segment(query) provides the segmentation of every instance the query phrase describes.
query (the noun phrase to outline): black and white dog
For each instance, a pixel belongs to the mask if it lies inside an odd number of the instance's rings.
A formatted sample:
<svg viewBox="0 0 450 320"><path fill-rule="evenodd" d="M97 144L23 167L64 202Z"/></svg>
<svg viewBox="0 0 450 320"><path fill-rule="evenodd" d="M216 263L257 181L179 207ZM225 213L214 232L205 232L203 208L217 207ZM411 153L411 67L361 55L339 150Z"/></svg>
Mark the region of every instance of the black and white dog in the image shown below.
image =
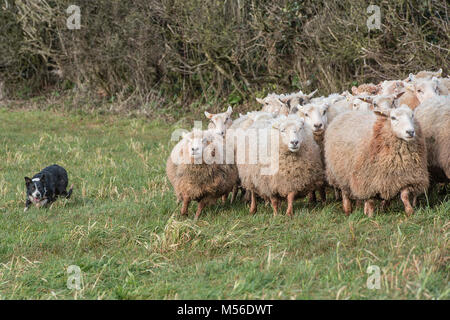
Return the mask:
<svg viewBox="0 0 450 320"><path fill-rule="evenodd" d="M37 207L41 207L47 204L54 202L58 196L63 196L68 199L72 193L73 185L67 193L66 189L68 184L68 176L66 170L62 167L55 164L45 168L40 172L34 175L32 179L25 177L27 193L26 205L24 211L28 210L28 209L31 204L35 204Z"/></svg>

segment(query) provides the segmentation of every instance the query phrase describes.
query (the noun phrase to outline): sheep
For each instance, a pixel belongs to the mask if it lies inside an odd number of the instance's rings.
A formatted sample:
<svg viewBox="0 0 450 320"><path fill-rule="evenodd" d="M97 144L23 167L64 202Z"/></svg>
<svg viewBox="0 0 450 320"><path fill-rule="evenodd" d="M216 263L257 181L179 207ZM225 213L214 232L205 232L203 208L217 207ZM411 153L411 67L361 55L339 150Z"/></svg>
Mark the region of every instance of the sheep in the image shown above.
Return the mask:
<svg viewBox="0 0 450 320"><path fill-rule="evenodd" d="M263 99L257 98L256 97L257 102L263 105L263 107L260 111L267 112L278 114L288 115L290 111L289 108L286 103L282 102L279 95L272 93L271 93Z"/></svg>
<svg viewBox="0 0 450 320"><path fill-rule="evenodd" d="M403 81L395 80L387 80L389 81L384 81L378 84L381 87L381 91L377 94L384 95L388 95L397 94L403 91L404 85Z"/></svg>
<svg viewBox="0 0 450 320"><path fill-rule="evenodd" d="M206 117L211 121L208 125L208 129L214 130L216 133L222 136L225 136L226 130L231 126L233 121L232 120L231 116L232 112L233 111L231 106L228 106L228 108L226 112L216 114L212 114L206 111L204 113Z"/></svg>
<svg viewBox="0 0 450 320"><path fill-rule="evenodd" d="M418 106L415 111L415 116L420 125L427 144L428 156L428 165L431 176L432 183L446 183L450 182L450 96L439 96L425 101Z"/></svg>
<svg viewBox="0 0 450 320"><path fill-rule="evenodd" d="M274 113L278 115L286 115L286 116L290 113L295 113L295 109L293 112L292 110L296 105L301 104L301 105L309 102L313 96L317 91L316 90L309 94L305 94L301 91L293 93L287 94L278 94L272 93L267 96L263 99L257 98L256 99L258 103L263 104L263 108L261 111L269 112Z"/></svg>
<svg viewBox="0 0 450 320"><path fill-rule="evenodd" d="M372 83L368 83L366 84L362 84L357 87L355 86L353 86L351 90L354 95L366 94L373 95L379 94L381 90L381 86L380 85L376 85Z"/></svg>
<svg viewBox="0 0 450 320"><path fill-rule="evenodd" d="M337 117L329 126L325 134L325 161L327 179L330 184L341 189L342 193L344 211L348 216L352 210L350 199L365 200L364 213L372 218L374 210L374 198L379 197L384 200L390 200L399 193L407 215L411 215L414 211L409 199L410 194L416 195L424 192L429 187L429 180L427 168L427 152L424 138L419 123L413 119L413 111L404 104L400 107L393 109L375 109L373 113L363 112L348 112Z"/></svg>
<svg viewBox="0 0 450 320"><path fill-rule="evenodd" d="M406 82L410 82L414 81L414 78L423 79L430 79L434 77L441 77L442 73L442 68L437 71L433 72L434 71L421 71L414 75L411 72L409 75L404 81Z"/></svg>
<svg viewBox="0 0 450 320"><path fill-rule="evenodd" d="M304 120L296 115L289 115L288 117L282 116L268 124L266 123L256 122L249 129L259 130L255 136L259 140L266 136L271 142L269 163L278 167L269 173L261 170L268 169L262 162L250 164L248 155L261 153L261 141L250 141L249 146L246 151L246 158L243 164L238 162L239 175L243 186L251 192L251 200L250 213L253 214L257 211L256 194L271 202L275 216L278 212L280 199L287 199L288 205L286 213L292 217L293 213L293 202L297 197L305 195L313 190L321 187L325 179L323 164L321 159L319 146L314 141L310 130L304 126Z"/></svg>
<svg viewBox="0 0 450 320"><path fill-rule="evenodd" d="M230 193L236 185L238 180L238 175L236 166L224 163L223 148L223 138L210 130L202 131L195 128L193 131L185 135L182 140L178 143L167 160L166 171L170 181L175 191L177 199L182 200L183 204L181 210L181 215L186 215L188 211L188 207L191 201L198 201L198 206L194 220L198 219L204 207L209 204L213 204L219 198Z"/></svg>
<svg viewBox="0 0 450 320"><path fill-rule="evenodd" d="M432 79L425 79L417 78L413 77L411 83L406 83L405 88L410 91L415 93L419 102L421 103L428 99L429 99L438 95L448 95L448 91L446 87L442 85L440 80L434 76Z"/></svg>

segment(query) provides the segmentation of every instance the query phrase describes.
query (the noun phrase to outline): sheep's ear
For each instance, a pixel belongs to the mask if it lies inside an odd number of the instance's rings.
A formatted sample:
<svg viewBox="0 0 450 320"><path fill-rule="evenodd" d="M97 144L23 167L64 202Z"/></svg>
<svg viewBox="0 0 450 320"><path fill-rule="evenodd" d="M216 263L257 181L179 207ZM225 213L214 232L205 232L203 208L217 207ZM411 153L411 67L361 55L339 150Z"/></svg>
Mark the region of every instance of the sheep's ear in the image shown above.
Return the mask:
<svg viewBox="0 0 450 320"><path fill-rule="evenodd" d="M214 115L206 111L204 113L207 118L210 119L211 119Z"/></svg>
<svg viewBox="0 0 450 320"><path fill-rule="evenodd" d="M287 102L283 102L285 101L280 98L278 98L278 101L283 105L287 105L287 103L289 100L288 98Z"/></svg>
<svg viewBox="0 0 450 320"><path fill-rule="evenodd" d="M324 103L322 107L323 109L323 110L327 111L329 109L330 105L329 103L325 103L325 105Z"/></svg>
<svg viewBox="0 0 450 320"><path fill-rule="evenodd" d="M283 104L289 104L290 98L291 97L281 97L283 98L278 98L279 101Z"/></svg>
<svg viewBox="0 0 450 320"><path fill-rule="evenodd" d="M376 108L372 111L374 112L376 116L383 117L389 117L390 111L388 110L377 108Z"/></svg>
<svg viewBox="0 0 450 320"><path fill-rule="evenodd" d="M400 98L405 92L406 91L400 91L402 92L398 92L395 96L394 94L394 100L396 100Z"/></svg>
<svg viewBox="0 0 450 320"><path fill-rule="evenodd" d="M353 95L357 95L358 91L356 86L352 86L351 90Z"/></svg>
<svg viewBox="0 0 450 320"><path fill-rule="evenodd" d="M436 72L438 77L440 77L442 75L443 69L441 68Z"/></svg>
<svg viewBox="0 0 450 320"><path fill-rule="evenodd" d="M264 100L260 98L256 98L256 101L261 104L264 104Z"/></svg>
<svg viewBox="0 0 450 320"><path fill-rule="evenodd" d="M315 90L308 95L306 96L309 98L311 98L317 93L318 89Z"/></svg>
<svg viewBox="0 0 450 320"><path fill-rule="evenodd" d="M27 187L30 183L31 185L32 180L28 177L24 177L26 185Z"/></svg>
<svg viewBox="0 0 450 320"><path fill-rule="evenodd" d="M410 73L408 79L411 83L412 82L415 81L415 77L414 74Z"/></svg>
<svg viewBox="0 0 450 320"><path fill-rule="evenodd" d="M231 115L233 110L231 106L228 106L226 113L229 115Z"/></svg>
<svg viewBox="0 0 450 320"><path fill-rule="evenodd" d="M367 97L358 97L358 99L362 100L364 102L371 104L373 104L373 98Z"/></svg>

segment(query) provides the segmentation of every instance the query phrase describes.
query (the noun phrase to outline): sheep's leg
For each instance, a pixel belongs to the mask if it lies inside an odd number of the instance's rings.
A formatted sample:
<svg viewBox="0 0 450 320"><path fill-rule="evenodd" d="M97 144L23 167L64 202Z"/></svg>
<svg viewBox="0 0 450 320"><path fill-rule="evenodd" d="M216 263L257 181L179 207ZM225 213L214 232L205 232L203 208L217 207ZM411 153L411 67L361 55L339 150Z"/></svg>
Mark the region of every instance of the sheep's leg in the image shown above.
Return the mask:
<svg viewBox="0 0 450 320"><path fill-rule="evenodd" d="M287 210L286 212L288 216L293 217L293 204L295 197L295 193L293 192L288 194L287 199L288 205Z"/></svg>
<svg viewBox="0 0 450 320"><path fill-rule="evenodd" d="M381 205L381 211L383 212L387 210L390 205L390 202L392 201L388 200L382 200Z"/></svg>
<svg viewBox="0 0 450 320"><path fill-rule="evenodd" d="M203 209L206 205L207 201L206 199L203 199L198 202L198 206L194 220L195 221L197 221Z"/></svg>
<svg viewBox="0 0 450 320"><path fill-rule="evenodd" d="M415 208L417 204L417 200L418 196L416 193L413 193L412 207Z"/></svg>
<svg viewBox="0 0 450 320"><path fill-rule="evenodd" d="M401 191L401 199L404 205L405 211L408 217L409 216L414 213L414 210L412 206L411 205L409 198L410 191L406 188Z"/></svg>
<svg viewBox="0 0 450 320"><path fill-rule="evenodd" d="M368 216L370 219L371 217L372 219L375 208L375 203L373 199L368 199L370 200L365 201L364 206L364 214Z"/></svg>
<svg viewBox="0 0 450 320"><path fill-rule="evenodd" d="M319 191L320 201L322 202L326 202L326 188L327 187L324 186L320 187Z"/></svg>
<svg viewBox="0 0 450 320"><path fill-rule="evenodd" d="M188 209L190 203L190 199L188 197L184 197L186 198L183 198L183 205L181 209L181 215L187 215Z"/></svg>
<svg viewBox="0 0 450 320"><path fill-rule="evenodd" d="M232 190L232 194L231 196L230 203L232 204L236 198L237 193L238 191L238 187L235 185Z"/></svg>
<svg viewBox="0 0 450 320"><path fill-rule="evenodd" d="M251 200L250 213L252 214L256 213L257 209L256 196L254 191L247 191L247 193L250 192Z"/></svg>
<svg viewBox="0 0 450 320"><path fill-rule="evenodd" d="M316 196L315 191L310 191L308 194L308 202L311 204L316 204Z"/></svg>
<svg viewBox="0 0 450 320"><path fill-rule="evenodd" d="M348 195L347 192L342 191L342 199L343 207L344 211L347 216L352 212L352 207L351 200L350 200Z"/></svg>
<svg viewBox="0 0 450 320"><path fill-rule="evenodd" d="M276 216L278 213L278 206L279 202L277 198L273 197L270 198L273 209L274 216Z"/></svg>
<svg viewBox="0 0 450 320"><path fill-rule="evenodd" d="M336 201L341 200L341 194L339 189L338 188L334 188L334 192L335 198Z"/></svg>
<svg viewBox="0 0 450 320"><path fill-rule="evenodd" d="M244 198L244 202L247 203L251 202L251 191L247 190L245 190Z"/></svg>

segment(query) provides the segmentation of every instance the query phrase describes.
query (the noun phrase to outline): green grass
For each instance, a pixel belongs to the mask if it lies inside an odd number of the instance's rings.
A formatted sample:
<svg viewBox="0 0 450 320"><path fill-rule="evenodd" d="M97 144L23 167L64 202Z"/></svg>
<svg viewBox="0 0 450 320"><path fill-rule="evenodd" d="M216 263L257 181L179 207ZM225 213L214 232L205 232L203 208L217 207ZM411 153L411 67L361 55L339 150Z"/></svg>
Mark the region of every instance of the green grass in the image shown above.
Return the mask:
<svg viewBox="0 0 450 320"><path fill-rule="evenodd" d="M450 299L449 265L450 197L432 195L429 202L422 198L420 209L410 219L405 216L400 202L394 202L388 213L379 213L372 219L365 217L360 207L349 217L344 216L340 204L329 200L326 205L312 206L303 201L297 201L293 220L281 215L273 218L271 208L261 204L256 216L250 216L246 205L240 203L211 206L205 211L197 223L192 222L195 205L191 205L189 218L179 217L179 208L165 174L165 161L173 144L168 141L173 128L166 123L104 115L88 115L50 111L16 111L0 108L0 298L9 299L236 299ZM57 200L51 208L23 210L25 195L24 176L30 176L54 162L68 169L70 183L75 185L72 200ZM68 265L77 265L82 269L83 285L81 290L71 290L66 287ZM368 265L378 265L381 270L381 289L369 290L366 285Z"/></svg>

